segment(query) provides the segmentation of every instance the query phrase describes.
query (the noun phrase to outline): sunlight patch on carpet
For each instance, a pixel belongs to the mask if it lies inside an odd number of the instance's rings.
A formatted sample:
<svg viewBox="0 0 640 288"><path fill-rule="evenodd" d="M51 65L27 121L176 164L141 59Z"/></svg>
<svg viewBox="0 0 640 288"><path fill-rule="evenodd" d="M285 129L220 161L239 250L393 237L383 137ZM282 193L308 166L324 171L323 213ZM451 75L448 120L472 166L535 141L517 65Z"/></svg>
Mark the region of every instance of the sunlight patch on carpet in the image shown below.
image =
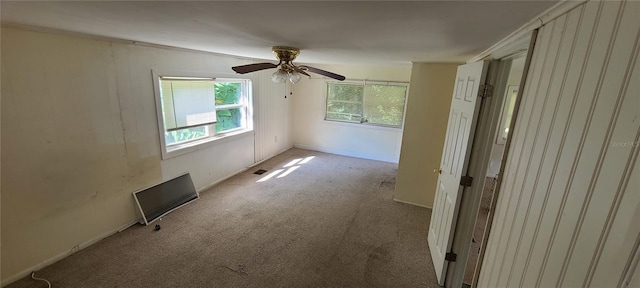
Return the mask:
<svg viewBox="0 0 640 288"><path fill-rule="evenodd" d="M301 167L299 166L293 166L288 169L283 173L281 175L277 176L277 178L281 178L285 177L291 173L292 172Z"/></svg>
<svg viewBox="0 0 640 288"><path fill-rule="evenodd" d="M290 162L282 167L286 167L284 168L288 167L293 166L297 164L300 161L304 159L300 158L297 158L299 159L295 159Z"/></svg>
<svg viewBox="0 0 640 288"><path fill-rule="evenodd" d="M297 158L291 161L284 165L283 164L283 169L279 169L274 171L255 182L264 182L274 177L279 178L283 178L301 167L300 165L305 164L312 160L316 156L310 156L305 158ZM266 170L261 169L253 173L260 175L266 172ZM285 172L284 168L288 168ZM264 172L257 173L262 170ZM284 171L285 173L279 174Z"/></svg>
<svg viewBox="0 0 640 288"><path fill-rule="evenodd" d="M275 176L281 172L285 170L283 169L278 169L268 174L262 178L257 181L258 182L263 182L268 180Z"/></svg>
<svg viewBox="0 0 640 288"><path fill-rule="evenodd" d="M298 163L299 164L305 164L307 163L314 158L316 157L314 156L309 156L311 157L307 157L303 159L303 160Z"/></svg>

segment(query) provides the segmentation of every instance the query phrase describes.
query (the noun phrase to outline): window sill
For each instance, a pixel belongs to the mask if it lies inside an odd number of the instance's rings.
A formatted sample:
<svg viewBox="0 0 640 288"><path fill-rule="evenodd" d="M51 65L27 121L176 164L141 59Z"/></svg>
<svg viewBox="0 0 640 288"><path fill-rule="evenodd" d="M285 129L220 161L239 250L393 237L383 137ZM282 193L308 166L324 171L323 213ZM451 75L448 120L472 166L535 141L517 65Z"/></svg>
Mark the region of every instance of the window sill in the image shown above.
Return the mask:
<svg viewBox="0 0 640 288"><path fill-rule="evenodd" d="M342 125L360 128L371 129L379 130L383 130L402 131L404 127L389 126L374 124L366 123L354 122L335 120L329 120L325 119L324 122L328 124L335 125Z"/></svg>
<svg viewBox="0 0 640 288"><path fill-rule="evenodd" d="M254 135L254 130L242 129L210 137L203 139L182 144L175 145L168 147L162 154L162 159L165 160L188 153L199 150L203 149L247 136Z"/></svg>

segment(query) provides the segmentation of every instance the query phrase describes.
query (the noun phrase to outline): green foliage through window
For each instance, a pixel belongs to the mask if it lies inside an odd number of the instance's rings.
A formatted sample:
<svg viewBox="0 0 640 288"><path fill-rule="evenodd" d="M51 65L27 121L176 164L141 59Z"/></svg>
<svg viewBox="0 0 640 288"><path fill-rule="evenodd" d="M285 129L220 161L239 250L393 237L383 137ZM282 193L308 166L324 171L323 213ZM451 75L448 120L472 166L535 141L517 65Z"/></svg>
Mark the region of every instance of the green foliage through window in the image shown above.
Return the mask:
<svg viewBox="0 0 640 288"><path fill-rule="evenodd" d="M216 105L239 104L241 100L241 83L218 83L220 82L214 84L215 102Z"/></svg>
<svg viewBox="0 0 640 288"><path fill-rule="evenodd" d="M216 132L220 132L233 129L238 128L242 126L242 113L240 108L235 108L232 109L217 110L217 116L218 122L214 125L216 125Z"/></svg>
<svg viewBox="0 0 640 288"><path fill-rule="evenodd" d="M215 83L215 100L217 108L217 122L215 125L215 131L217 133L242 127L244 119L243 114L243 109L237 106L242 104L241 83L229 82L231 83L219 83Z"/></svg>
<svg viewBox="0 0 640 288"><path fill-rule="evenodd" d="M327 82L326 120L332 120L374 124L379 125L398 127L402 125L404 113L404 109L408 86L404 84L376 83L339 83Z"/></svg>
<svg viewBox="0 0 640 288"><path fill-rule="evenodd" d="M196 127L183 129L172 131L166 131L165 136L166 144L169 145L177 143L184 142L204 137L206 136L206 126Z"/></svg>

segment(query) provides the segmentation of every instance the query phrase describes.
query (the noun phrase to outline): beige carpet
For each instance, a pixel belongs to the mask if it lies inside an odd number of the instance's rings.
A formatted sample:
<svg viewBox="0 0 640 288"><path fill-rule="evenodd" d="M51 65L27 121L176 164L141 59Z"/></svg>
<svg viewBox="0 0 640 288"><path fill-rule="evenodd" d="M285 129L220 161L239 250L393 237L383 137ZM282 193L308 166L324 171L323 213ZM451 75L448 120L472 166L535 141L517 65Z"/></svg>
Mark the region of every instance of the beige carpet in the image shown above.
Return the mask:
<svg viewBox="0 0 640 288"><path fill-rule="evenodd" d="M154 231L152 226L136 225L101 241L37 272L36 276L49 279L54 287L348 287L438 287L426 240L430 210L392 201L397 164L346 157L298 149L292 149L201 193L200 199L164 217L159 223L163 229ZM44 283L26 277L7 287L47 287ZM277 169L283 169L279 174L264 182L256 182ZM282 167L296 159L308 159L306 163ZM261 176L252 173L259 169L269 170ZM289 175L278 178L289 170Z"/></svg>

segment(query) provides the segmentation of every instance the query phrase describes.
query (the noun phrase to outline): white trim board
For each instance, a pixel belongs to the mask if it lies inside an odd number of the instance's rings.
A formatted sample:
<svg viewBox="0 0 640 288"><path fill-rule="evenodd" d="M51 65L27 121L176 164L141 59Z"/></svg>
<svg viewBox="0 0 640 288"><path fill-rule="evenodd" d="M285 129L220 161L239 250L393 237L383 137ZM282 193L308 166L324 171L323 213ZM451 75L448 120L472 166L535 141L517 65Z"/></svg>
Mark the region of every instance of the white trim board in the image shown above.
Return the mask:
<svg viewBox="0 0 640 288"><path fill-rule="evenodd" d="M394 196L393 201L400 203L416 206L425 208L429 209L433 209L431 208L433 207L422 204L415 203L410 201L407 201L396 199Z"/></svg>
<svg viewBox="0 0 640 288"><path fill-rule="evenodd" d="M323 147L309 145L299 144L294 144L293 147L296 148L316 151L346 156L374 160L392 163L398 164L399 159L393 160L388 157L379 157L381 156L352 151L336 149Z"/></svg>

